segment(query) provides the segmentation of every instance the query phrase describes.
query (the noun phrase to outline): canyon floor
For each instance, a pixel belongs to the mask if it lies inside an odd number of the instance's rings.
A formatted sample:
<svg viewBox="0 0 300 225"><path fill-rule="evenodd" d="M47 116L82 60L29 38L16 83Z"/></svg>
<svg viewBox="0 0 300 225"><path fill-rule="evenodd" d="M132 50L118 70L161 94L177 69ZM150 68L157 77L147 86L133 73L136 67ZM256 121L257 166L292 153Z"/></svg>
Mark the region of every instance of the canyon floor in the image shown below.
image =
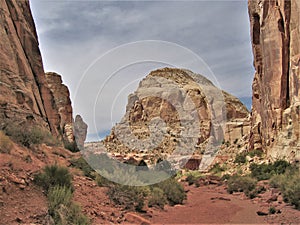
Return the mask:
<svg viewBox="0 0 300 225"><path fill-rule="evenodd" d="M283 202L282 197L278 191L270 189L252 200L245 197L243 193L228 194L226 189L226 185L218 181L213 180L209 185L200 185L200 187L190 186L185 182L183 184L187 194L187 198L183 205L165 206L164 210L153 208L148 208L146 213L142 213L130 212L119 206L114 205L106 194L107 188L97 186L95 182L91 179L82 175L82 171L71 167L69 161L72 157L77 157L80 155L71 153L61 148L42 146L39 149L31 150L15 145L10 154L0 154L0 224L6 225L15 224L48 224L47 209L47 200L41 189L32 183L33 174L40 170L47 164L58 164L68 166L73 175L73 184L75 189L74 196L74 201L81 205L83 213L91 219L93 224L300 224L300 212ZM268 214L270 207L274 206L281 213ZM259 216L257 212L264 213L268 215Z"/></svg>

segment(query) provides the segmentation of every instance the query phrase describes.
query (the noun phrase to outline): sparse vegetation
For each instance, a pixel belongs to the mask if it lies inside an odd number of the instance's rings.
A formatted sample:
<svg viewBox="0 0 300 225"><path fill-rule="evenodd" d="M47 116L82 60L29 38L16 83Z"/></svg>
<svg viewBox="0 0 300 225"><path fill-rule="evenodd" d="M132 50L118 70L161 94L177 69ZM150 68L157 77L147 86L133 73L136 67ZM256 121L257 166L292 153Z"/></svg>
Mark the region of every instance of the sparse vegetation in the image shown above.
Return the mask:
<svg viewBox="0 0 300 225"><path fill-rule="evenodd" d="M275 207L270 207L269 210L269 214L275 214L277 211Z"/></svg>
<svg viewBox="0 0 300 225"><path fill-rule="evenodd" d="M228 187L227 191L230 193L237 192L244 192L247 197L253 198L256 192L255 187L256 189L257 180L251 177L247 176L240 176L236 175L229 178L227 183Z"/></svg>
<svg viewBox="0 0 300 225"><path fill-rule="evenodd" d="M0 152L3 153L10 153L13 145L12 146L12 141L2 132L4 131L0 131Z"/></svg>
<svg viewBox="0 0 300 225"><path fill-rule="evenodd" d="M108 195L116 204L121 205L125 207L125 209L140 211L142 211L143 208L145 204L145 200L148 195L149 195L150 191L149 187L145 186L141 187L122 185L114 184L110 189L109 188Z"/></svg>
<svg viewBox="0 0 300 225"><path fill-rule="evenodd" d="M182 185L179 183L173 178L170 178L157 184L153 185L153 187L157 187L161 189L164 193L170 205L182 204L184 202L182 201L186 199L186 194Z"/></svg>
<svg viewBox="0 0 300 225"><path fill-rule="evenodd" d="M288 168L292 165L291 164L284 160L278 160L273 163L268 164L262 163L264 164L256 164L254 163L250 165L251 175L253 177L257 179L258 180L266 180L270 179L273 175L283 174L286 170Z"/></svg>
<svg viewBox="0 0 300 225"><path fill-rule="evenodd" d="M39 127L35 126L31 127L27 125L22 126L20 125L12 124L5 128L5 134L12 138L11 139L24 146L28 148L32 146L33 145L40 144L44 143L50 146L55 146L59 145L59 141L52 136L50 132Z"/></svg>
<svg viewBox="0 0 300 225"><path fill-rule="evenodd" d="M163 190L157 187L153 187L153 190L152 188L151 193L148 202L148 206L150 207L154 207L156 206L162 209L164 208L164 206L167 202L166 196L164 194Z"/></svg>
<svg viewBox="0 0 300 225"><path fill-rule="evenodd" d="M71 165L72 166L81 170L82 170L84 175L93 179L97 178L96 177L96 173L94 169L89 165L83 157L79 157L81 158L73 159L70 161Z"/></svg>
<svg viewBox="0 0 300 225"><path fill-rule="evenodd" d="M242 152L244 153L237 154L235 159L234 162L235 163L239 164L243 164L246 163L247 160L246 159L247 153L246 152Z"/></svg>
<svg viewBox="0 0 300 225"><path fill-rule="evenodd" d="M281 174L273 176L270 181L270 184L272 187L279 188L281 191L285 202L287 202L295 206L296 209L300 210L300 172L298 167L296 166L290 166L285 172L284 174Z"/></svg>
<svg viewBox="0 0 300 225"><path fill-rule="evenodd" d="M66 140L62 143L64 144L64 148L65 148L72 152L79 152L80 150L77 145L75 141L74 142L70 142Z"/></svg>
<svg viewBox="0 0 300 225"><path fill-rule="evenodd" d="M219 176L221 176L221 173L225 171L225 169L223 165L222 167L219 163L215 163L217 164L214 164L212 168L211 168L209 172L212 174Z"/></svg>
<svg viewBox="0 0 300 225"><path fill-rule="evenodd" d="M48 203L48 211L49 215L53 218L55 224L64 225L72 224L77 225L86 225L90 223L87 217L82 214L80 206L79 206L72 201L73 193L72 177L67 168L54 165L46 166L43 171L36 175L34 180L36 184L42 187L45 191L47 195Z"/></svg>
<svg viewBox="0 0 300 225"><path fill-rule="evenodd" d="M46 166L41 173L36 174L34 180L36 184L42 187L47 192L52 188L55 186L70 188L72 189L72 177L67 168L65 167L60 166L56 165L49 165L51 166Z"/></svg>
<svg viewBox="0 0 300 225"><path fill-rule="evenodd" d="M200 177L201 179L202 174L198 171L192 171L194 172L189 172L187 175L186 181L188 182L188 185L192 185L194 184L198 187L200 185L199 182Z"/></svg>
<svg viewBox="0 0 300 225"><path fill-rule="evenodd" d="M262 150L254 149L256 150L249 151L248 155L253 158L254 157L256 156L261 157L263 155L263 151Z"/></svg>

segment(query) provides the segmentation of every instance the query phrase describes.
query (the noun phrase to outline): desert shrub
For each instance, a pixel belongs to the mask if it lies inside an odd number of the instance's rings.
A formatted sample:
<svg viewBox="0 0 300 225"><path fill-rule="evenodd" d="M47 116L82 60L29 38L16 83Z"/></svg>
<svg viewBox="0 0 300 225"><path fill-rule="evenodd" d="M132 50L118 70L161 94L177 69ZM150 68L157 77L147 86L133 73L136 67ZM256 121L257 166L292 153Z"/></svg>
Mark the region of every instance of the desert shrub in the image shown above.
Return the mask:
<svg viewBox="0 0 300 225"><path fill-rule="evenodd" d="M186 199L186 194L182 185L179 183L173 178L170 178L166 180L156 184L153 186L160 188L164 193L170 205L182 204L184 202L182 201Z"/></svg>
<svg viewBox="0 0 300 225"><path fill-rule="evenodd" d="M261 150L256 149L251 151L247 154L251 157L257 156L260 157L263 155L263 151Z"/></svg>
<svg viewBox="0 0 300 225"><path fill-rule="evenodd" d="M284 174L276 175L272 177L270 181L270 185L273 187L278 188L281 190L284 200L285 201L295 206L297 208L296 209L300 210L300 177L299 168L295 166L291 166L286 170Z"/></svg>
<svg viewBox="0 0 300 225"><path fill-rule="evenodd" d="M98 186L103 187L109 187L113 185L114 185L114 183L106 178L102 176L99 174L95 174L95 180Z"/></svg>
<svg viewBox="0 0 300 225"><path fill-rule="evenodd" d="M71 188L68 188L64 186L58 186L58 185L51 188L50 189L47 196L48 202L48 206L49 214L53 219L56 225L57 224L62 224L66 225L71 224L82 225L89 224L89 222L87 218L82 214L80 206L76 205L71 199L72 199L72 192Z"/></svg>
<svg viewBox="0 0 300 225"><path fill-rule="evenodd" d="M253 177L259 180L266 180L270 179L273 175L283 174L286 170L288 168L291 166L287 161L283 160L278 160L273 163L267 164L264 163L259 165L254 163L250 165L251 175Z"/></svg>
<svg viewBox="0 0 300 225"><path fill-rule="evenodd" d="M31 127L27 125L22 126L13 124L12 124L5 128L5 130L6 134L12 138L13 140L22 145L28 148L32 146L33 145L40 144L44 143L50 146L55 146L59 145L59 141L52 136L50 132L46 130L36 126Z"/></svg>
<svg viewBox="0 0 300 225"><path fill-rule="evenodd" d="M251 177L247 176L240 176L236 175L229 178L227 184L227 190L229 193L238 192L244 192L248 197L252 197L253 191L255 190L256 186L257 180Z"/></svg>
<svg viewBox="0 0 300 225"><path fill-rule="evenodd" d="M9 137L6 136L3 131L0 131L0 152L3 153L10 153L10 152L12 148L13 147L12 142L9 138Z"/></svg>
<svg viewBox="0 0 300 225"><path fill-rule="evenodd" d="M199 179L201 178L202 174L200 172L196 171L195 172L191 172L187 174L187 176L186 180L188 183L188 185L191 185L196 184L194 185L199 186Z"/></svg>
<svg viewBox="0 0 300 225"><path fill-rule="evenodd" d="M247 153L246 152L242 152L244 153L237 154L235 158L234 163L242 164L246 163L246 159Z"/></svg>
<svg viewBox="0 0 300 225"><path fill-rule="evenodd" d="M75 141L74 142L70 142L66 140L63 141L64 147L65 148L72 152L79 152L80 150L77 145Z"/></svg>
<svg viewBox="0 0 300 225"><path fill-rule="evenodd" d="M87 162L83 157L79 157L81 158L73 159L70 161L71 165L72 166L81 170L82 170L84 175L93 179L95 179L96 178L95 171Z"/></svg>
<svg viewBox="0 0 300 225"><path fill-rule="evenodd" d="M153 190L152 188L151 193L148 200L148 206L151 207L157 206L162 209L164 208L164 206L167 202L167 200L163 190L157 187L153 187Z"/></svg>
<svg viewBox="0 0 300 225"><path fill-rule="evenodd" d="M72 185L72 177L67 168L65 167L60 166L56 165L49 165L51 166L46 166L43 170L43 171L35 175L34 180L36 184L44 188L45 191L48 192L50 188L54 187L55 186L59 186L69 188L73 188Z"/></svg>
<svg viewBox="0 0 300 225"><path fill-rule="evenodd" d="M277 211L275 207L270 207L269 210L269 214L275 214Z"/></svg>
<svg viewBox="0 0 300 225"><path fill-rule="evenodd" d="M215 164L214 164L212 168L211 168L209 172L216 175L222 175L220 174L226 170L218 163L217 163Z"/></svg>
<svg viewBox="0 0 300 225"><path fill-rule="evenodd" d="M131 210L142 211L143 208L145 204L145 200L148 195L149 195L150 191L149 187L145 186L137 186L117 185L118 184L111 186L108 191L108 195L112 201L116 204L123 206L126 209Z"/></svg>

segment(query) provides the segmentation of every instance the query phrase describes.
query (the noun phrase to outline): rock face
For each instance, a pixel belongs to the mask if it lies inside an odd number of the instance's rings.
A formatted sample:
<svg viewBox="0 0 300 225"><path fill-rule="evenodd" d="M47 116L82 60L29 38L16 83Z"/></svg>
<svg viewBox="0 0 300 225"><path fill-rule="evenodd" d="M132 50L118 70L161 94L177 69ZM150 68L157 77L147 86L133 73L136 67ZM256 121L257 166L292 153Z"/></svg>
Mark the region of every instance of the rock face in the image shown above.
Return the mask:
<svg viewBox="0 0 300 225"><path fill-rule="evenodd" d="M49 88L54 99L54 102L55 108L58 112L60 119L59 130L61 131L64 140L70 143L73 143L75 139L74 140L73 129L73 123L72 108L71 104L70 95L68 88L62 83L62 79L60 75L52 72L48 73L46 73L46 76L47 84Z"/></svg>
<svg viewBox="0 0 300 225"><path fill-rule="evenodd" d="M50 72L46 77L44 72L35 25L30 10L29 1L25 0L21 1L3 0L0 3L0 85L1 92L0 99L0 129L4 129L9 124L13 123L21 126L29 122L31 125L35 125L48 130L55 136L70 141L74 141L72 123L72 108L67 87L62 84L60 76Z"/></svg>
<svg viewBox="0 0 300 225"><path fill-rule="evenodd" d="M76 115L74 123L74 134L77 145L80 148L78 149L83 149L84 147L84 143L86 139L87 133L87 131L88 125L85 123L80 115Z"/></svg>
<svg viewBox="0 0 300 225"><path fill-rule="evenodd" d="M152 72L140 82L138 89L128 97L128 104L126 108L126 113L121 122L114 127L111 133L103 142L107 151L128 155L137 155L153 163L156 158L165 158L172 153L180 155L188 154L199 155L204 153L204 151L211 153L217 149L208 149L208 145L215 146L225 141L231 142L244 136L250 128L249 113L244 105L235 97L217 88L208 80L204 77L187 70L182 69L164 68ZM227 127L230 127L230 131L225 131Z"/></svg>
<svg viewBox="0 0 300 225"><path fill-rule="evenodd" d="M256 71L253 83L253 93L252 124L250 142L250 149L264 149L271 157L284 157L293 158L300 154L300 69L300 5L299 1L293 0L289 1L279 0L250 0L248 1L254 59L254 64Z"/></svg>
<svg viewBox="0 0 300 225"><path fill-rule="evenodd" d="M48 127L54 135L58 135L59 116L52 103L53 97L47 85L38 44L37 36L34 23L32 18L28 1L13 1L5 0L0 2L0 24L2 29L0 31L0 43L1 47L0 58L0 83L1 87L0 106L0 114L1 120L11 120L23 122L32 117L37 123Z"/></svg>

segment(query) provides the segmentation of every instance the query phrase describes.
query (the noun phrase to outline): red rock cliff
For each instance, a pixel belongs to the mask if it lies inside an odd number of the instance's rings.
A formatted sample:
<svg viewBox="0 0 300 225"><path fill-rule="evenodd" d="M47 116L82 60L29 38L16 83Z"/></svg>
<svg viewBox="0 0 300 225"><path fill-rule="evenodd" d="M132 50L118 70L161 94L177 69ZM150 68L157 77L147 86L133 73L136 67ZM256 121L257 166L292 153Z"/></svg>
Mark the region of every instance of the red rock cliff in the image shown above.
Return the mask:
<svg viewBox="0 0 300 225"><path fill-rule="evenodd" d="M44 72L35 25L30 10L29 2L25 0L20 1L16 0L0 0L0 63L0 86L1 90L0 101L0 129L4 129L7 124L11 123L24 124L29 120L35 124L50 130L53 135L61 138L62 137L68 140L74 139L72 132L72 109L68 91L66 86L62 85L61 80L57 82L50 78L47 80ZM63 97L64 102L62 106L58 104L58 100Z"/></svg>
<svg viewBox="0 0 300 225"><path fill-rule="evenodd" d="M251 27L252 44L253 48L255 73L253 85L252 128L250 142L251 149L262 149L268 152L269 155L275 157L286 157L293 158L300 154L299 134L300 126L300 74L299 70L300 64L300 4L298 0L249 0L248 2Z"/></svg>

